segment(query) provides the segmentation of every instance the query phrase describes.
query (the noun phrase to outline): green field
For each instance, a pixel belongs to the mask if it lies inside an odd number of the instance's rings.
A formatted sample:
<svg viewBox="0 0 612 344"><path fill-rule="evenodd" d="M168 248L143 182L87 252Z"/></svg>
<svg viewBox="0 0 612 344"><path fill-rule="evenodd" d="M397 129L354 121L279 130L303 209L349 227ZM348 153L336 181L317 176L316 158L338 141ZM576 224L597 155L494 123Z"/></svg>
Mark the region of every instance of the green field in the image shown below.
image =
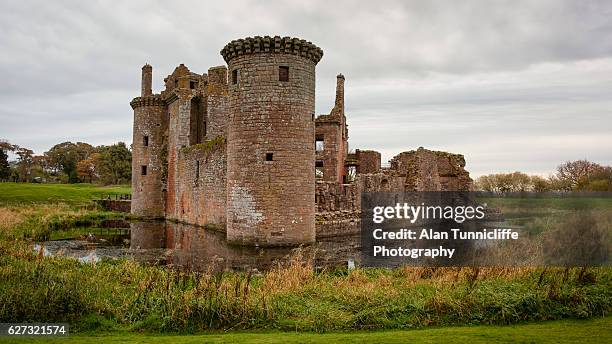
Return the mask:
<svg viewBox="0 0 612 344"><path fill-rule="evenodd" d="M398 331L372 331L368 332L358 331L347 333L328 333L324 334L280 332L262 333L236 333L192 335L148 335L125 333L110 335L77 335L64 338L30 340L31 342L64 343L173 343L181 344L194 343L445 343L449 342L474 344L481 343L573 343L579 342L584 344L612 342L612 319L607 317L588 320L568 320L516 325L496 326L475 326L434 328L418 330ZM24 339L0 339L1 343L23 343Z"/></svg>
<svg viewBox="0 0 612 344"><path fill-rule="evenodd" d="M85 205L94 199L98 199L107 195L114 195L130 194L132 189L128 186L101 186L90 184L44 184L22 183L0 183L0 205L35 204L63 203L71 205Z"/></svg>

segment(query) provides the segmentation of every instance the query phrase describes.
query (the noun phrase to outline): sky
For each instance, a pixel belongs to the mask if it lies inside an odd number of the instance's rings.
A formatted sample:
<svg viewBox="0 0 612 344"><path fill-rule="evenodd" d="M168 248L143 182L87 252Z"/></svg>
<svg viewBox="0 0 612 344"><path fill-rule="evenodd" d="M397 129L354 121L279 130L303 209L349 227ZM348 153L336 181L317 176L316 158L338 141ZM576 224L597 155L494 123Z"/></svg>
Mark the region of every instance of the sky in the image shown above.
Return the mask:
<svg viewBox="0 0 612 344"><path fill-rule="evenodd" d="M140 67L147 62L153 66L153 91L161 91L164 77L182 62L193 72L204 73L211 67L225 64L219 52L230 40L258 35L292 36L310 40L324 50L324 56L317 66L316 113L327 114L333 106L336 75L341 72L346 77L345 98L351 148L380 150L385 162L400 152L422 147L464 154L471 176L512 171L548 175L563 161L586 159L603 164L612 164L612 2L608 1L302 1L52 1L2 0L0 10L0 137L41 154L58 142L81 141L97 145L131 141L132 115L129 101L140 94Z"/></svg>

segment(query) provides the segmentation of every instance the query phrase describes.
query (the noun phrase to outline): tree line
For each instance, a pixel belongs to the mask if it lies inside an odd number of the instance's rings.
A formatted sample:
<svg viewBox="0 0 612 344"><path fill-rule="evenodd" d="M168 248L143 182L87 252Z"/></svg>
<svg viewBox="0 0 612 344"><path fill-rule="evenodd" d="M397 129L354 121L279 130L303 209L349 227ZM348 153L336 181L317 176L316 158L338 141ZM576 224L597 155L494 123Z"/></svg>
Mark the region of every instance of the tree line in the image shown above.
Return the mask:
<svg viewBox="0 0 612 344"><path fill-rule="evenodd" d="M77 183L81 182L107 184L122 184L131 182L131 150L122 142L107 146L103 145L95 146L82 142L65 142L57 144L42 155L35 155L31 149L12 144L7 141L0 141L0 181L27 182L72 183ZM9 153L13 153L14 159L9 161Z"/></svg>
<svg viewBox="0 0 612 344"><path fill-rule="evenodd" d="M7 141L0 140L0 181L27 182L74 183L82 182L106 184L122 184L131 182L131 150L122 142L107 146L101 145L95 147L85 142L64 142L55 145L42 155L35 155L31 149L12 144ZM493 192L518 192L531 191L535 192L558 191L612 191L612 166L605 166L585 160L567 161L558 166L555 172L548 177L529 175L521 172L490 174L475 179L475 190ZM9 160L10 151L15 156L15 160Z"/></svg>
<svg viewBox="0 0 612 344"><path fill-rule="evenodd" d="M475 180L475 189L480 191L497 192L518 192L531 191L536 192L559 191L612 191L612 166L603 166L599 164L585 160L567 161L558 166L555 172L548 177L544 177L535 175L530 175L520 172L492 174L481 176Z"/></svg>

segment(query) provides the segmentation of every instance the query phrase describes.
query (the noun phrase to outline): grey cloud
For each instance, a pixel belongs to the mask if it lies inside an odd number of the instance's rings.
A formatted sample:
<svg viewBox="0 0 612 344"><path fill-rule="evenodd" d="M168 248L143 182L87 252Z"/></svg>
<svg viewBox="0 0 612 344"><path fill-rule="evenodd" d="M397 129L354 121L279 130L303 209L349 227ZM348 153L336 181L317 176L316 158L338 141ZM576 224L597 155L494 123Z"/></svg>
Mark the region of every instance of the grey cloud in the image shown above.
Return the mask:
<svg viewBox="0 0 612 344"><path fill-rule="evenodd" d="M190 1L52 1L6 1L0 4L0 66L0 137L42 152L55 143L67 140L82 140L97 144L131 140L131 110L127 102L139 92L140 66L146 62L154 65L154 87L161 90L163 77L183 62L194 72L203 73L211 66L225 64L218 52L229 40L252 35L276 34L303 37L321 46L326 54L317 69L317 113L327 113L333 104L335 75L340 72L347 76L346 93L352 147L372 147L382 151L386 159L402 150L423 146L465 153L469 167L475 174L518 169L542 174L563 160L586 157L605 163L612 163L604 147L610 143L612 80L612 3L603 1L389 1L382 4L370 1L236 1L214 2ZM485 144L495 138L495 144Z"/></svg>

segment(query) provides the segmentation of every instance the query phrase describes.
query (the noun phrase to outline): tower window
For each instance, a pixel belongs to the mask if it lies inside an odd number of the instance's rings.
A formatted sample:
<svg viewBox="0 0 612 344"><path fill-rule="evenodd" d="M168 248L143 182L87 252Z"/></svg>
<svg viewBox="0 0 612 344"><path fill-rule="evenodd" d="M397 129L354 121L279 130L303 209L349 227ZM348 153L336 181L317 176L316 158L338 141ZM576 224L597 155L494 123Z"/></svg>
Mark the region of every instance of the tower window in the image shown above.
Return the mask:
<svg viewBox="0 0 612 344"><path fill-rule="evenodd" d="M238 70L236 69L235 68L232 72L232 84L237 84L238 82Z"/></svg>
<svg viewBox="0 0 612 344"><path fill-rule="evenodd" d="M190 89L195 89L197 85L195 81L190 81Z"/></svg>
<svg viewBox="0 0 612 344"><path fill-rule="evenodd" d="M200 175L200 161L198 161L200 160L196 161L196 166L195 173L196 183L198 179L199 179Z"/></svg>
<svg viewBox="0 0 612 344"><path fill-rule="evenodd" d="M143 146L145 146L145 147L149 145L149 138L146 134L144 137L143 135Z"/></svg>
<svg viewBox="0 0 612 344"><path fill-rule="evenodd" d="M266 159L266 161L273 161L273 153L266 153L265 157Z"/></svg>
<svg viewBox="0 0 612 344"><path fill-rule="evenodd" d="M279 69L279 81L285 82L289 81L289 67L287 66L280 66Z"/></svg>
<svg viewBox="0 0 612 344"><path fill-rule="evenodd" d="M141 168L141 175L145 176L146 174L147 176L147 167L146 165L142 165Z"/></svg>

